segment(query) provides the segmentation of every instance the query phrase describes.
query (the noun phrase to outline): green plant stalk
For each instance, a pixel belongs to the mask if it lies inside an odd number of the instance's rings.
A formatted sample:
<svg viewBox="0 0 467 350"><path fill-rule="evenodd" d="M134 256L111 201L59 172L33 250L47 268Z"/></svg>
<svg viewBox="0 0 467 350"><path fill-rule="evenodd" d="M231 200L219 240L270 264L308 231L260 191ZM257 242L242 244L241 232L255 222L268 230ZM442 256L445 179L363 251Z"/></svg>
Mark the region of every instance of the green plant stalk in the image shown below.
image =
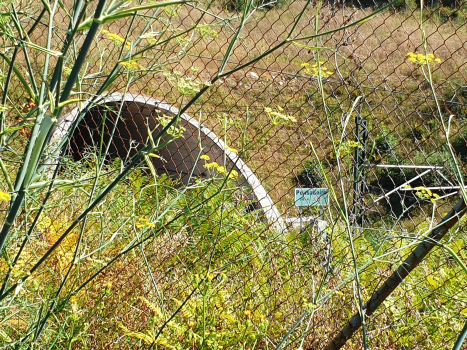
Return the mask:
<svg viewBox="0 0 467 350"><path fill-rule="evenodd" d="M460 185L461 192L464 198L467 199L467 192L465 188L463 177L463 172L459 164L449 140L450 135L450 121L453 116L450 115L448 125L446 125L443 116L435 88L433 84L433 79L430 64L428 60L428 49L427 40L425 32L423 25L423 6L421 4L420 12L420 29L422 37L423 46L425 53L426 64L428 76L425 73L424 75L430 87L437 109L440 121L441 121L446 140L448 150L449 150L451 158L455 166L457 178L461 186ZM420 0L420 3L422 4L424 0Z"/></svg>
<svg viewBox="0 0 467 350"><path fill-rule="evenodd" d="M371 316L374 312L384 301L400 284L420 263L439 242L452 227L465 215L466 209L466 205L463 197L443 219L437 227L431 231L431 232L393 273L385 282L370 298L363 308L366 316ZM340 349L353 335L358 330L362 323L360 313L358 313L351 318L347 324L328 344L325 349L330 350Z"/></svg>
<svg viewBox="0 0 467 350"><path fill-rule="evenodd" d="M6 61L6 62L10 67L10 68L15 74L23 86L23 87L29 96L29 97L35 101L36 101L36 96L32 90L28 83L19 69L15 66L14 61L10 60L5 54L0 52L0 57ZM6 100L7 93L7 89L5 89L4 94ZM16 56L13 56L13 59L16 59ZM9 77L10 77L11 80L11 74ZM3 116L4 112L2 112Z"/></svg>
<svg viewBox="0 0 467 350"><path fill-rule="evenodd" d="M446 140L448 150L449 150L451 158L455 166L457 178L460 183L460 187L464 202L467 197L467 191L466 191L462 175L463 173L459 165L449 140L450 134L450 123L453 116L449 116L448 125L446 126L441 109L433 83L433 79L429 60L428 59L428 49L427 40L423 25L423 0L420 0L421 4L420 9L420 28L425 55L427 71L427 76L425 73L424 75L429 84L432 93L434 98L440 120L442 124ZM453 347L453 350L460 350L467 335L467 322L466 322ZM444 248L448 250L453 257L462 267L465 272L465 266L456 254L448 247L443 245Z"/></svg>
<svg viewBox="0 0 467 350"><path fill-rule="evenodd" d="M102 124L101 136L99 146L98 158L96 164L96 172L94 184L89 197L88 206L92 204L93 197L97 187L100 174L104 165L103 159L107 156L111 143L108 144L102 157L102 153L105 124L107 113L104 113ZM48 308L48 312L42 321L37 323L37 329L35 333L33 341L36 341L41 334L48 319L51 315L57 299L65 286L74 264L71 264L64 277L54 299ZM81 229L75 249L72 262L75 262L81 245L82 239L87 222L88 216L86 215L82 220L81 225ZM117 128L119 117L124 104L121 104L119 113L117 115L111 135L111 139L112 139ZM131 80L127 82L127 89L130 84ZM59 166L55 167L59 169Z"/></svg>
<svg viewBox="0 0 467 350"><path fill-rule="evenodd" d="M63 46L61 50L62 54L58 59L57 63L54 70L50 84L50 89L53 93L56 89L57 100L56 104L59 105L59 96L60 98L59 88L61 84L61 79L63 68L64 58L70 47L73 42L73 38L77 31L77 26L80 20L84 15L87 6L87 2L83 8L83 0L78 0L74 2L73 9L73 16L68 28L68 30Z"/></svg>
<svg viewBox="0 0 467 350"><path fill-rule="evenodd" d="M161 226L161 228L153 232L149 235L142 239L138 237L126 247L123 251L118 254L110 261L104 266L95 273L71 294L57 305L56 311L60 310L64 306L65 306L71 296L75 295L78 293L89 283L106 269L109 267L121 257L129 252L135 248L139 247L146 241L152 238L156 237L156 233L163 230L165 228ZM209 201L220 193L226 184L228 178L225 178L218 191L204 200L193 208L187 208L181 213L168 222L167 221L167 225L169 225L177 220L184 215L186 215L186 211L190 209L195 209L201 206ZM166 209L164 213L159 216L163 217L170 209L178 200L189 188L185 188L177 198ZM192 176L194 169L193 169L190 177ZM10 290L13 290L13 286ZM181 310L180 308L177 312ZM170 320L165 321L169 322Z"/></svg>
<svg viewBox="0 0 467 350"><path fill-rule="evenodd" d="M28 50L24 46L23 44L24 54L25 60L28 71L29 79L31 83L32 87L32 89L37 96L38 91L36 82L34 76L33 71L31 66L31 62L29 57ZM28 34L24 32L23 28L21 26L16 10L14 6L12 6L13 22L21 36L20 42L24 42L28 37Z"/></svg>
<svg viewBox="0 0 467 350"><path fill-rule="evenodd" d="M346 193L341 172L339 170L339 179L341 190L343 197L343 209L339 210L343 215L343 219L345 223L351 248L355 279L357 290L357 294L358 300L354 301L358 304L358 308L362 321L362 329L363 347L365 350L368 348L364 314L363 309L363 301L361 293L361 286L359 277L357 261L353 239L353 233L351 227L350 228L349 214L345 193ZM329 130L333 130L330 124L330 116L326 101L322 79L321 65L320 60L320 50L318 50L316 54L317 55L318 69L318 80L319 88L325 112ZM342 146L346 128L348 124L351 115L361 97L359 95L354 102L351 110L348 114L341 135L337 150L332 136L332 142L336 157L338 170L340 168L340 151ZM315 16L315 46L318 47L320 45L318 36L317 36L319 28L319 10L323 4L321 0L318 3L317 10Z"/></svg>
<svg viewBox="0 0 467 350"><path fill-rule="evenodd" d="M97 17L85 19L78 27L78 31L86 30L86 29L90 28L97 23L102 24L110 23L122 18L129 17L138 12L151 9L168 6L186 3L186 0L176 0L174 1L170 1L154 3L151 3L147 5L134 6L130 8L126 9L118 10L118 8L115 8L115 12L113 11L102 13Z"/></svg>
<svg viewBox="0 0 467 350"><path fill-rule="evenodd" d="M218 75L222 74L226 66L231 55L236 44L240 34L244 27L245 26L248 15L253 3L253 0L248 0L245 4L244 8L243 9L242 19L241 19L239 27L235 33L234 36L233 40L231 40L228 48L221 64Z"/></svg>
<svg viewBox="0 0 467 350"><path fill-rule="evenodd" d="M160 291L156 281L150 265L145 253L143 243L141 243L140 248L142 256L143 256L146 267L150 275L151 281L153 285L157 295L159 304L164 314L164 319L167 320L167 315L168 313L162 297L162 295Z"/></svg>
<svg viewBox="0 0 467 350"><path fill-rule="evenodd" d="M7 183L9 192L13 192L14 190L14 188L7 170L1 157L0 155L0 167L4 178Z"/></svg>
<svg viewBox="0 0 467 350"><path fill-rule="evenodd" d="M467 336L467 322L466 322L456 341L453 347L453 350L460 350L462 349L462 345L464 341Z"/></svg>
<svg viewBox="0 0 467 350"><path fill-rule="evenodd" d="M39 112L27 149L26 156L21 171L17 178L15 189L18 193L12 204L10 206L7 218L3 227L0 233L0 252L2 251L7 237L18 214L26 192L31 180L35 174L40 160L56 121L49 116L44 116L46 111L43 105L39 105ZM66 85L61 95L60 102L66 101L69 97L83 63L96 34L99 24L100 23L94 22L91 27L84 42ZM105 6L106 0L100 0L95 11L95 18L99 18ZM59 116L63 107L60 107L56 113L57 117ZM41 95L45 92L42 90Z"/></svg>
<svg viewBox="0 0 467 350"><path fill-rule="evenodd" d="M199 288L201 283L202 283L202 279L190 293L181 304L177 309L160 327L157 334L155 336L153 341L148 348L148 350L149 350L153 349L159 336L160 336L167 325L182 309L185 305Z"/></svg>
<svg viewBox="0 0 467 350"><path fill-rule="evenodd" d="M99 0L94 15L94 19L85 39L68 78L67 82L64 87L60 97L60 102L66 101L70 96L73 87L78 77L80 71L85 61L98 29L100 24L100 18L104 10L105 5L108 0ZM61 112L60 108L56 116L60 116Z"/></svg>
<svg viewBox="0 0 467 350"><path fill-rule="evenodd" d="M11 272L16 265L19 260L24 249L30 237L38 222L40 216L44 209L46 204L52 193L52 189L55 179L58 174L59 167L56 168L52 177L52 181L50 182L48 190L40 208L29 229L16 255L12 265L5 277L5 278L0 289L0 294L2 294L7 287Z"/></svg>
<svg viewBox="0 0 467 350"><path fill-rule="evenodd" d="M46 85L48 75L50 58L50 55L47 51L45 55L44 68L42 74L42 82L38 98L38 105L43 105L47 97L46 94L46 90L48 94L48 91ZM49 8L49 21L48 25L47 44L47 50L51 51L50 49L52 42L52 37L54 25L53 21L55 13L57 9L58 4L58 0L55 0L52 11ZM52 103L52 101L49 102Z"/></svg>
<svg viewBox="0 0 467 350"><path fill-rule="evenodd" d="M35 165L31 161L31 155L36 144L37 134L40 126L38 122L34 128L27 148L28 152L26 154L24 162L19 174L17 175L15 187L14 189L16 193L14 193L12 203L11 201L7 217L0 233L0 253L2 250L9 232L18 214L26 194L27 188L27 183L23 180L27 175L30 180L35 169Z"/></svg>
<svg viewBox="0 0 467 350"><path fill-rule="evenodd" d="M204 279L206 282L206 279L211 268L216 251L220 240L222 227L224 222L224 216L223 214L225 209L225 205L221 205L221 210L219 226L219 232L218 236L217 236L210 254L208 266L206 270L206 274ZM205 302L207 290L207 286L205 281L205 288L203 295L203 338L201 346L201 349L203 349L206 338L206 331L205 308ZM225 185L230 175L231 170L227 175L224 181L223 186ZM225 203L225 197L226 193L222 191L222 203ZM197 160L198 162L199 156Z"/></svg>

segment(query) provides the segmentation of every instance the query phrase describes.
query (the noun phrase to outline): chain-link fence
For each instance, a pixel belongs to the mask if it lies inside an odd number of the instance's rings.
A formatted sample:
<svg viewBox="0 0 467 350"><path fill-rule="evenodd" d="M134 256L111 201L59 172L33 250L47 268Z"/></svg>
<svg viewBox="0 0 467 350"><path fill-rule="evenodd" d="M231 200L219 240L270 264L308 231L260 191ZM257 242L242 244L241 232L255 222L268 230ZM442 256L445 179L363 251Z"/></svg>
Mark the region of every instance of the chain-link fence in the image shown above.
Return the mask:
<svg viewBox="0 0 467 350"><path fill-rule="evenodd" d="M466 254L464 173L467 160L467 15L464 2L377 2L255 1L88 2L79 1L1 2L1 50L0 159L1 181L0 340L1 347L204 349L341 349L460 349L467 329Z"/></svg>

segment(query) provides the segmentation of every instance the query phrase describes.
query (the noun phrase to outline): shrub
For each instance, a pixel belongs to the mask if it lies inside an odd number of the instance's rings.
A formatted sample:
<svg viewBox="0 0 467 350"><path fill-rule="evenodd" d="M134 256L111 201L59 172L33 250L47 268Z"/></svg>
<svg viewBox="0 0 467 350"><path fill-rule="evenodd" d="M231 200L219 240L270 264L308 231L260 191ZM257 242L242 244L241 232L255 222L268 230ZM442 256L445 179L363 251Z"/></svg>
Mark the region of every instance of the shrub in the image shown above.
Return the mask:
<svg viewBox="0 0 467 350"><path fill-rule="evenodd" d="M306 160L303 166L303 170L301 170L299 174L292 180L294 184L300 187L309 188L314 188L319 187L323 184L323 179L320 171L317 165L311 160Z"/></svg>

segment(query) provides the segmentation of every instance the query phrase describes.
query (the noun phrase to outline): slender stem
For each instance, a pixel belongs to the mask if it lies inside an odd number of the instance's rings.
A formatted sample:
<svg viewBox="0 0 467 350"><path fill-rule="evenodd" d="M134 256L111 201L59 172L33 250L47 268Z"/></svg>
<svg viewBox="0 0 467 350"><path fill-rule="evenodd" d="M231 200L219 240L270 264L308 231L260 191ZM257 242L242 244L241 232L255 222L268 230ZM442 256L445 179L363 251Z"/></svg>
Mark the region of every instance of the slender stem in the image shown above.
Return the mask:
<svg viewBox="0 0 467 350"><path fill-rule="evenodd" d="M387 298L402 282L420 263L438 243L453 226L465 215L466 209L466 205L463 197L449 213L445 216L441 222L417 247L408 257L393 273L376 292L372 295L363 308L366 316L371 316L376 310ZM334 350L342 348L345 344L362 325L362 319L359 312L351 318L347 324L331 341L326 347L325 350Z"/></svg>
<svg viewBox="0 0 467 350"><path fill-rule="evenodd" d="M79 72L86 61L86 57L91 46L100 24L99 18L100 18L104 10L105 5L108 0L100 0L97 5L94 15L94 20L88 32L85 40L83 44L76 60L74 64L64 88L61 94L60 103L66 101L69 97L73 87L74 86L79 74ZM57 115L60 116L60 110Z"/></svg>
<svg viewBox="0 0 467 350"><path fill-rule="evenodd" d="M467 322L466 322L456 341L454 345L453 350L460 350L462 347L462 345L467 335Z"/></svg>
<svg viewBox="0 0 467 350"><path fill-rule="evenodd" d="M1 157L0 158L0 167L3 174L3 176L5 180L6 181L8 186L9 192L13 192L14 190L14 188L7 170L3 161Z"/></svg>

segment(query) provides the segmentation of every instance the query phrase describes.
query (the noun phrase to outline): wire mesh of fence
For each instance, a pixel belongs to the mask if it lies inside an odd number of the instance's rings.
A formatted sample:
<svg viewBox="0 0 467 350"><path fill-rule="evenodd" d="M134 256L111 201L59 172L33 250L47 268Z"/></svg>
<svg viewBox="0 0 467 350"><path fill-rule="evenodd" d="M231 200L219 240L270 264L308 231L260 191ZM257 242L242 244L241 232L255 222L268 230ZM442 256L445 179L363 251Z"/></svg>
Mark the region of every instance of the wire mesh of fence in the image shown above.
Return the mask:
<svg viewBox="0 0 467 350"><path fill-rule="evenodd" d="M1 3L0 200L0 343L2 347L201 349L432 349L462 349L467 320L465 210L465 170L467 159L467 44L466 1L415 2L244 0L186 1L8 1Z"/></svg>

